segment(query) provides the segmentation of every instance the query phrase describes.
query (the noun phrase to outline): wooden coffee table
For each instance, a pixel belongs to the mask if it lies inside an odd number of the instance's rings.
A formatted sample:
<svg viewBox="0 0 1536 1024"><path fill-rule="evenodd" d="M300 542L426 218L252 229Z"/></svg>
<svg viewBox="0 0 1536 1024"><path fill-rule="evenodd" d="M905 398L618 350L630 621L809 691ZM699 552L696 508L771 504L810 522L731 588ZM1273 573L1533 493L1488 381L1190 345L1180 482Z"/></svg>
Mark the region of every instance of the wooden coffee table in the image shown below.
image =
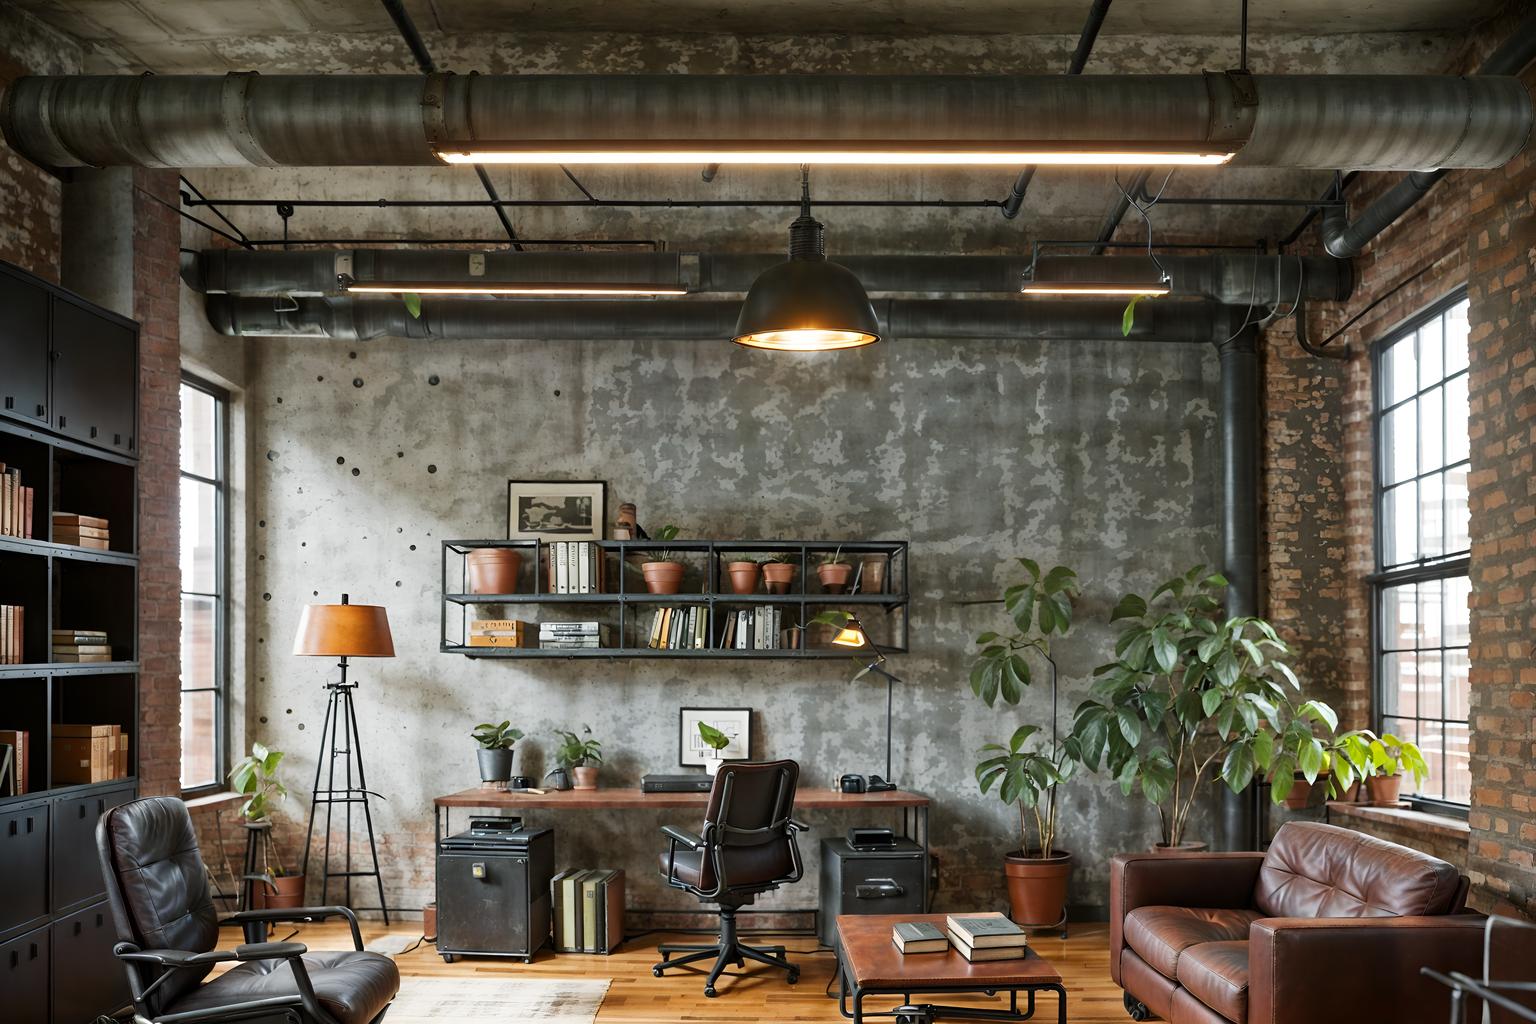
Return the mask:
<svg viewBox="0 0 1536 1024"><path fill-rule="evenodd" d="M1058 997L1058 1023L1067 1024L1066 992L1057 969L1030 949L1025 958L972 964L952 948L945 953L903 955L891 940L892 927L898 922L929 922L944 930L946 914L913 915L839 915L837 922L841 1015L859 1024L867 1017L896 1017L899 1024L925 1024L942 1018L1017 1022L1033 1018L1037 992L1055 992ZM993 1009L913 1003L913 993L935 995L969 993L989 995L1008 993L1008 1007ZM890 1010L866 1013L862 1005L867 996L900 995L904 1004ZM1020 992L1028 999L1022 1011L1019 1005Z"/></svg>

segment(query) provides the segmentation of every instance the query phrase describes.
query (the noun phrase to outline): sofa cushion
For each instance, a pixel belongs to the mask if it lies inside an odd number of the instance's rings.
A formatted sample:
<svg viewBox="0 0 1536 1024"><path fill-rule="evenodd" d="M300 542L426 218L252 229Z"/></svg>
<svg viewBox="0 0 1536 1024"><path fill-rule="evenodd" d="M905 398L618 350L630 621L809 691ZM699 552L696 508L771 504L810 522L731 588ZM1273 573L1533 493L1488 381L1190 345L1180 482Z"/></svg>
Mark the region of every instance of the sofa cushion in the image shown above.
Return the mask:
<svg viewBox="0 0 1536 1024"><path fill-rule="evenodd" d="M1204 1004L1230 1021L1241 1022L1246 1020L1249 982L1249 942L1245 939L1237 941L1221 941L1204 943L1190 948L1178 959L1177 981Z"/></svg>
<svg viewBox="0 0 1536 1024"><path fill-rule="evenodd" d="M1149 906L1137 908L1126 915L1124 929L1125 943L1152 967L1167 978L1176 979L1181 956L1190 948L1205 943L1247 939L1250 924L1264 915L1252 910Z"/></svg>
<svg viewBox="0 0 1536 1024"><path fill-rule="evenodd" d="M1454 912L1460 889L1460 875L1454 865L1414 850L1343 828L1312 822L1288 822L1278 831L1261 865L1254 903L1267 917L1363 917L1436 915Z"/></svg>

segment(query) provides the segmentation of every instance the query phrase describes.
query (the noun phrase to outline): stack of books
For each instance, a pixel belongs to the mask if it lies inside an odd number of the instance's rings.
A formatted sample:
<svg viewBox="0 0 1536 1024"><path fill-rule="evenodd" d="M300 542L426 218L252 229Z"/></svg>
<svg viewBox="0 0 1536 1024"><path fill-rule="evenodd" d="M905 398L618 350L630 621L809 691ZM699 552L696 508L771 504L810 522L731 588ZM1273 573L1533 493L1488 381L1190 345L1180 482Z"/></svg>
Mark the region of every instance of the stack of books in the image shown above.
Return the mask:
<svg viewBox="0 0 1536 1024"><path fill-rule="evenodd" d="M34 488L22 486L19 468L8 467L0 461L0 535L26 539L33 538L32 522L33 518Z"/></svg>
<svg viewBox="0 0 1536 1024"><path fill-rule="evenodd" d="M103 518L60 512L55 512L52 517L53 533L53 542L95 549L105 550L109 549L109 522Z"/></svg>
<svg viewBox="0 0 1536 1024"><path fill-rule="evenodd" d="M927 922L904 922L893 925L892 941L903 955L929 953L939 953L947 950L950 944L944 932L935 925Z"/></svg>
<svg viewBox="0 0 1536 1024"><path fill-rule="evenodd" d="M112 660L112 650L108 636L104 631L60 629L52 631L52 661L71 663L107 662Z"/></svg>
<svg viewBox="0 0 1536 1024"><path fill-rule="evenodd" d="M602 629L598 621L588 622L544 622L539 624L539 648L544 649L597 649L604 646Z"/></svg>
<svg viewBox="0 0 1536 1024"><path fill-rule="evenodd" d="M563 870L551 882L553 928L555 948L558 952L608 954L622 944L624 935L624 872L620 870Z"/></svg>
<svg viewBox="0 0 1536 1024"><path fill-rule="evenodd" d="M784 631L781 607L765 605L729 613L725 620L720 646L726 649L749 650L778 650L784 648Z"/></svg>
<svg viewBox="0 0 1536 1024"><path fill-rule="evenodd" d="M14 730L0 729L0 748L9 747L12 752L12 767L9 790L0 784L0 796L23 794L30 791L30 774L29 765L31 750L29 730Z"/></svg>
<svg viewBox="0 0 1536 1024"><path fill-rule="evenodd" d="M537 647L533 624L519 620L477 620L469 623L467 634L467 647Z"/></svg>
<svg viewBox="0 0 1536 1024"><path fill-rule="evenodd" d="M24 607L15 605L0 605L0 664L24 664Z"/></svg>
<svg viewBox="0 0 1536 1024"><path fill-rule="evenodd" d="M707 646L708 624L708 606L690 605L678 607L665 607L655 610L649 634L648 647L666 650L681 650L703 649Z"/></svg>
<svg viewBox="0 0 1536 1024"><path fill-rule="evenodd" d="M128 739L121 726L108 724L54 724L52 728L52 781L54 785L95 783L128 777Z"/></svg>
<svg viewBox="0 0 1536 1024"><path fill-rule="evenodd" d="M1022 958L1026 955L1027 937L1022 929L1001 912L969 915L950 915L945 919L949 940L960 954L971 962L997 961Z"/></svg>
<svg viewBox="0 0 1536 1024"><path fill-rule="evenodd" d="M559 594L591 594L603 592L604 562L601 547L594 541L558 541L545 544L547 564L546 576L548 592Z"/></svg>

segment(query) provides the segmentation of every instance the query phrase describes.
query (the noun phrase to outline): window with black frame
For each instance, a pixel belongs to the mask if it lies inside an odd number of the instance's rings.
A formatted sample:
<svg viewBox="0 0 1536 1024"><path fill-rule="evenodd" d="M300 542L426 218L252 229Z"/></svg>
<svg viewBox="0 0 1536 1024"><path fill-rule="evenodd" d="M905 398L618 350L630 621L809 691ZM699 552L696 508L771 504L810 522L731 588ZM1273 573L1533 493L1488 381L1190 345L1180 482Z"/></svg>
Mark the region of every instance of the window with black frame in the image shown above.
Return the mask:
<svg viewBox="0 0 1536 1024"><path fill-rule="evenodd" d="M1376 504L1375 643L1376 729L1416 742L1425 756L1430 772L1416 792L1408 793L1413 777L1404 777L1405 795L1417 803L1465 806L1469 801L1469 514L1468 301L1457 292L1379 343L1375 350Z"/></svg>
<svg viewBox="0 0 1536 1024"><path fill-rule="evenodd" d="M227 418L228 394L193 377L184 377L180 389L181 421L180 468L181 677L181 784L184 795L220 787L227 769L225 743L225 703L227 695Z"/></svg>

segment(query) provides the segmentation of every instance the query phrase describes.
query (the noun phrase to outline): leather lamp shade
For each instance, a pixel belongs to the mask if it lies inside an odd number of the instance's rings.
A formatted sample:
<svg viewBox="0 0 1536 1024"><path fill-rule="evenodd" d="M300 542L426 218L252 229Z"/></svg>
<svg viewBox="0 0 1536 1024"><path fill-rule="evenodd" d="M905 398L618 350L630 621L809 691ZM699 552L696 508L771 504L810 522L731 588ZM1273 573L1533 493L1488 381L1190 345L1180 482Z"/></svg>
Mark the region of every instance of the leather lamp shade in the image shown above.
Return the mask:
<svg viewBox="0 0 1536 1024"><path fill-rule="evenodd" d="M311 604L304 608L293 648L293 655L360 657L393 657L395 653L385 607L380 606L345 604Z"/></svg>

